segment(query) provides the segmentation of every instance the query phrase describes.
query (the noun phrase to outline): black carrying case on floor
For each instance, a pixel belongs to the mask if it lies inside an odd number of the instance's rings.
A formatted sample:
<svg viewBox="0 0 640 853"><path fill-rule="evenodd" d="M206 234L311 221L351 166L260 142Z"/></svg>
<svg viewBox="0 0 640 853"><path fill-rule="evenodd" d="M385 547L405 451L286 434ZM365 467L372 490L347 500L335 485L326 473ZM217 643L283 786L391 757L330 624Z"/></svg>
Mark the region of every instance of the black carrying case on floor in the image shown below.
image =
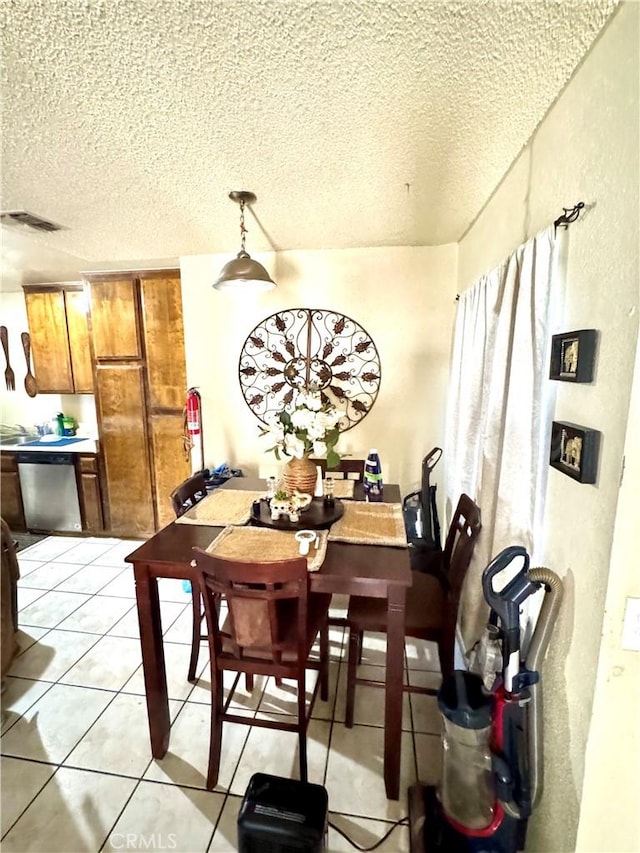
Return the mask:
<svg viewBox="0 0 640 853"><path fill-rule="evenodd" d="M328 814L328 795L326 789L320 785L260 773L256 773L251 778L242 802L237 821L239 853L305 853L322 853L327 849L325 844Z"/></svg>

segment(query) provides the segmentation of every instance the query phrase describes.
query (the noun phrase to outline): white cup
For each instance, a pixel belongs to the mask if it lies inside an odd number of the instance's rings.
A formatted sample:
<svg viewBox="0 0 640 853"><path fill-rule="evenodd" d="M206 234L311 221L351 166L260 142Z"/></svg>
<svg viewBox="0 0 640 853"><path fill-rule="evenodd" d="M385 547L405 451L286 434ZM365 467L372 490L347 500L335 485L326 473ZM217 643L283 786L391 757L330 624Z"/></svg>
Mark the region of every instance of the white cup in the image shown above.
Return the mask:
<svg viewBox="0 0 640 853"><path fill-rule="evenodd" d="M311 543L315 541L316 537L316 532L309 530L303 530L296 532L295 537L299 544L299 552L301 556L307 556L309 553Z"/></svg>

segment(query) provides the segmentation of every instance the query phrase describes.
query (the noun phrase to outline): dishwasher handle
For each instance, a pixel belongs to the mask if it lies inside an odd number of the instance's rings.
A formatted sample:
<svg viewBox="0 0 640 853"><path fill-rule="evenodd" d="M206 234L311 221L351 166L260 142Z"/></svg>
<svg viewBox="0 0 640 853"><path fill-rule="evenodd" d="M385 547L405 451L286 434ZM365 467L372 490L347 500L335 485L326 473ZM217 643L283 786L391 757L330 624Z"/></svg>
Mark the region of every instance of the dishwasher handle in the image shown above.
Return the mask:
<svg viewBox="0 0 640 853"><path fill-rule="evenodd" d="M74 454L70 453L50 452L42 452L38 451L32 452L21 451L16 453L16 462L19 464L36 464L59 465L74 465Z"/></svg>

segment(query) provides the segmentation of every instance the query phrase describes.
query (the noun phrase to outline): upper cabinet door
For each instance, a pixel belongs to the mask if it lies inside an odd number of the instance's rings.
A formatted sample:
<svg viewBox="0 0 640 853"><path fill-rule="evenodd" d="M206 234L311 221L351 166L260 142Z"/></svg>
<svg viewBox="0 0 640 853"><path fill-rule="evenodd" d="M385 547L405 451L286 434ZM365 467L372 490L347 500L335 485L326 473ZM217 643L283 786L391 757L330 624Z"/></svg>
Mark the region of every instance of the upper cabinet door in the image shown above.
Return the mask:
<svg viewBox="0 0 640 853"><path fill-rule="evenodd" d="M74 387L76 393L93 393L93 375L90 342L87 317L88 309L88 295L82 290L67 290L65 294L66 312Z"/></svg>
<svg viewBox="0 0 640 853"><path fill-rule="evenodd" d="M91 306L91 324L95 359L141 359L141 352L137 326L137 311L135 285L133 279L117 280L91 281L89 287Z"/></svg>
<svg viewBox="0 0 640 853"><path fill-rule="evenodd" d="M74 393L74 389L66 317L64 292L58 289L29 292L25 292L25 298L35 375L39 391L45 393Z"/></svg>
<svg viewBox="0 0 640 853"><path fill-rule="evenodd" d="M182 410L186 391L186 375L181 283L179 274L155 277L141 277L142 318L147 367L149 403L151 411Z"/></svg>

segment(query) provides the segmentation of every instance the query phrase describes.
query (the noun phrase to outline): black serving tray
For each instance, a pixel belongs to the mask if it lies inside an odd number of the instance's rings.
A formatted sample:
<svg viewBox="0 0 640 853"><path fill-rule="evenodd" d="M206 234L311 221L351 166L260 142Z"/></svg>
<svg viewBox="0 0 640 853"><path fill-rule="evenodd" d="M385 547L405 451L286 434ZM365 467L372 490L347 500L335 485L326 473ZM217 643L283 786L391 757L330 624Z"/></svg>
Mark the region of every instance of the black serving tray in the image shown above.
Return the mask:
<svg viewBox="0 0 640 853"><path fill-rule="evenodd" d="M259 515L251 517L251 524L283 530L296 530L310 529L314 530L327 529L343 515L344 509L342 502L338 499L334 499L333 505L325 505L323 496L313 499L310 505L299 513L299 522L292 522L284 518L272 520L268 500L260 500Z"/></svg>

